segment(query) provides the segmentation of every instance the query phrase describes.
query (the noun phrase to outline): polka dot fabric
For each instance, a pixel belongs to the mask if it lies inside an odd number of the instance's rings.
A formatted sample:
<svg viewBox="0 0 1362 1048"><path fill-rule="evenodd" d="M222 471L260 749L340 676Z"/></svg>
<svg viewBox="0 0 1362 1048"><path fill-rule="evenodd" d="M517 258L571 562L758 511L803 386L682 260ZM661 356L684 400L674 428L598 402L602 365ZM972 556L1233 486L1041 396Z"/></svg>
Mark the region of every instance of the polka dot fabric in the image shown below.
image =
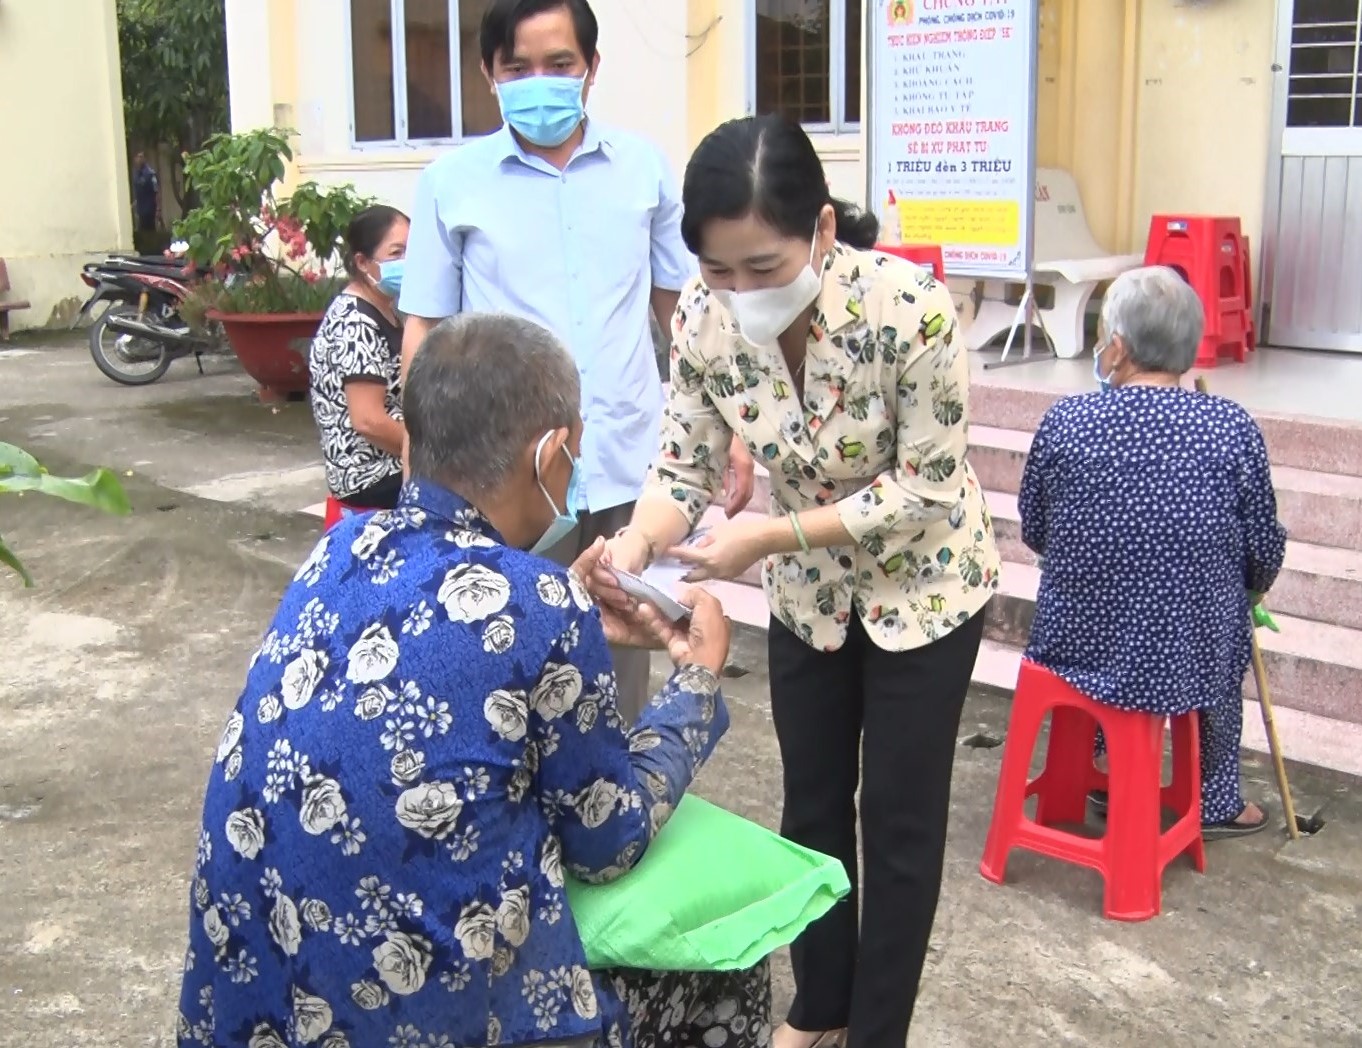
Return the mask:
<svg viewBox="0 0 1362 1048"><path fill-rule="evenodd" d="M1231 819L1241 811L1237 769L1242 681L1250 659L1249 594L1268 591L1281 567L1286 535L1278 520L1266 445L1254 420L1232 401L1175 387L1127 386L1061 400L1048 411L1034 439L1019 495L1023 540L1044 559L1036 613L1027 655L1096 700L1127 709L1168 716L1203 709L1203 821Z"/></svg>

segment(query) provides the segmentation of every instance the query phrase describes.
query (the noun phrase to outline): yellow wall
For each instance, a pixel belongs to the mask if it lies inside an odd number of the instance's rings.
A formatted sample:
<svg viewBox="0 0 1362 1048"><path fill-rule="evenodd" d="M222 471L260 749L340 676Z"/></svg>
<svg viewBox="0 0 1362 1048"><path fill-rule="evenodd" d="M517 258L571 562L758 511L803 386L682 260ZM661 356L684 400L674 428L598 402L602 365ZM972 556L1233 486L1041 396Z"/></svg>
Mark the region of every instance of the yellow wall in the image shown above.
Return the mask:
<svg viewBox="0 0 1362 1048"><path fill-rule="evenodd" d="M271 31L269 37L269 79L272 91L272 122L275 127L298 130L298 13L296 4L288 0L269 0ZM296 162L288 167L280 193L286 196L300 181Z"/></svg>
<svg viewBox="0 0 1362 1048"><path fill-rule="evenodd" d="M1036 154L1041 165L1066 168L1075 175L1095 239L1113 253L1143 250L1150 214L1165 210L1236 214L1255 241L1261 229L1267 166L1276 0L1192 4L1184 0L1041 0ZM721 122L746 112L750 54L748 0L665 0L677 17L664 20L655 5L644 18L637 0L598 0L605 60L592 106L612 122L642 130L660 143L679 169L702 136ZM326 128L316 142L301 142L306 177L359 179L382 169L393 181L363 185L401 202L413 174L430 155L355 154L348 143L346 86L334 56L343 46L331 0L238 0L229 7L229 23L246 18L265 32L241 30L234 38L247 43L233 54L233 124L250 127L273 121ZM863 140L851 135L819 137L818 143L834 191L857 201L864 197ZM308 66L324 26L335 32L321 52L324 75ZM41 0L17 0L18 9L44 5ZM0 0L0 12L16 6L16 0Z"/></svg>
<svg viewBox="0 0 1362 1048"><path fill-rule="evenodd" d="M1151 213L1178 211L1238 216L1252 242L1260 244L1269 149L1276 0L1242 0L1193 8L1146 0L1141 21L1139 96L1132 238L1143 246Z"/></svg>
<svg viewBox="0 0 1362 1048"><path fill-rule="evenodd" d="M1078 182L1088 220L1098 241L1113 252L1142 251L1151 214L1175 211L1238 215L1247 234L1256 240L1261 229L1268 158L1276 0L1236 0L1231 4L1188 5L1155 0L1043 0L1037 128L1039 163L1069 169Z"/></svg>
<svg viewBox="0 0 1362 1048"><path fill-rule="evenodd" d="M696 39L687 59L687 151L692 150L707 133L725 119L743 114L746 103L746 76L732 76L731 70L742 68L744 40L742 13L736 4L722 0L689 0L687 15L688 34Z"/></svg>
<svg viewBox="0 0 1362 1048"><path fill-rule="evenodd" d="M114 4L84 4L79 18L72 18L66 4L45 0L1 0L0 5L0 99L4 99L5 152L0 161L0 256L6 259L13 288L10 297L30 300L32 308L11 315L14 328L41 326L68 319L86 289L78 277L83 263L108 251L131 245L131 209Z"/></svg>
<svg viewBox="0 0 1362 1048"><path fill-rule="evenodd" d="M1178 211L1237 215L1251 239L1261 230L1268 154L1276 0L1236 0L1224 3L1191 4L1177 0L1040 0L1037 118L1037 156L1039 165L1065 168L1075 175L1094 237L1111 252L1142 251L1151 213ZM743 0L689 0L692 34L720 13L724 18L690 60L688 130L692 146L714 124L742 112L746 99L747 42ZM851 142L819 143L835 189L859 199L864 190L852 172Z"/></svg>

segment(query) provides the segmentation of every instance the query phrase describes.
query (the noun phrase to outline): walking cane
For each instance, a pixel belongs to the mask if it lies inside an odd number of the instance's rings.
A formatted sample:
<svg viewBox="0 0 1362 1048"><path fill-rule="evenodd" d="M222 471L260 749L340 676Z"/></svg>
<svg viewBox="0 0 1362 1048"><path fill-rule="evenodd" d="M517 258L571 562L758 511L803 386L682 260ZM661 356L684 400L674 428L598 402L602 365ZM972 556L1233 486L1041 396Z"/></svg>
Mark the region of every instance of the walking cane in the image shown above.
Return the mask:
<svg viewBox="0 0 1362 1048"><path fill-rule="evenodd" d="M1278 628L1265 607L1260 603L1253 606L1250 613L1250 629L1252 665L1256 690L1283 808L1287 831L1291 840L1297 840L1300 835L1281 748L1276 728L1267 676L1260 646L1257 637L1257 627L1264 626L1277 633ZM1196 377L1195 384L1197 391L1203 393L1209 392L1205 377Z"/></svg>

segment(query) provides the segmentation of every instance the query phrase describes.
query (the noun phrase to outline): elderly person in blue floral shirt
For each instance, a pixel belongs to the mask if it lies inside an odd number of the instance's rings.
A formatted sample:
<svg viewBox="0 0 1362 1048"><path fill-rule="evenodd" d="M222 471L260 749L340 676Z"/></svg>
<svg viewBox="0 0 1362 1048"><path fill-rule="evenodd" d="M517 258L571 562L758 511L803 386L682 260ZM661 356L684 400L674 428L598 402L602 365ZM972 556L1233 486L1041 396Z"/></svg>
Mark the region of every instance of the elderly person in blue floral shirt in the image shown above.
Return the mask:
<svg viewBox="0 0 1362 1048"><path fill-rule="evenodd" d="M179 1044L247 1048L478 1048L485 1045L702 1045L760 1048L770 1039L768 968L722 975L591 972L563 890L566 874L598 882L620 876L636 864L728 727L718 676L729 648L728 626L716 601L697 591L688 630L624 606L596 608L581 584L604 551L601 541L570 572L539 556L572 521L581 433L577 369L568 353L541 328L509 317L466 315L437 328L412 363L404 403L413 475L395 510L345 520L322 539L285 594L222 737L209 781L191 895L190 941L181 996ZM620 717L607 641L638 644L657 639L678 666L632 728Z"/></svg>

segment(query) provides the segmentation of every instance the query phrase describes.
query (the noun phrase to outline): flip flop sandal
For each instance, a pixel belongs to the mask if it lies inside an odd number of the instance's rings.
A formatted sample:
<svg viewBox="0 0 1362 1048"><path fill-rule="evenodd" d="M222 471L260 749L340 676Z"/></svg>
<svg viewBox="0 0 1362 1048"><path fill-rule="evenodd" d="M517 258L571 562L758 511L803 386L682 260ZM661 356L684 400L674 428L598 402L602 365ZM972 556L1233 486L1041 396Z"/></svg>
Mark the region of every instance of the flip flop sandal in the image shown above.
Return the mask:
<svg viewBox="0 0 1362 1048"><path fill-rule="evenodd" d="M1107 791L1103 790L1093 790L1088 793L1087 798L1088 803L1095 813L1104 817L1107 813L1109 805L1109 795Z"/></svg>
<svg viewBox="0 0 1362 1048"><path fill-rule="evenodd" d="M1259 805L1263 815L1258 821L1246 824L1237 822L1233 819L1215 823L1204 823L1202 829L1203 841L1212 841L1250 836L1264 830L1270 821L1270 810L1265 806Z"/></svg>

